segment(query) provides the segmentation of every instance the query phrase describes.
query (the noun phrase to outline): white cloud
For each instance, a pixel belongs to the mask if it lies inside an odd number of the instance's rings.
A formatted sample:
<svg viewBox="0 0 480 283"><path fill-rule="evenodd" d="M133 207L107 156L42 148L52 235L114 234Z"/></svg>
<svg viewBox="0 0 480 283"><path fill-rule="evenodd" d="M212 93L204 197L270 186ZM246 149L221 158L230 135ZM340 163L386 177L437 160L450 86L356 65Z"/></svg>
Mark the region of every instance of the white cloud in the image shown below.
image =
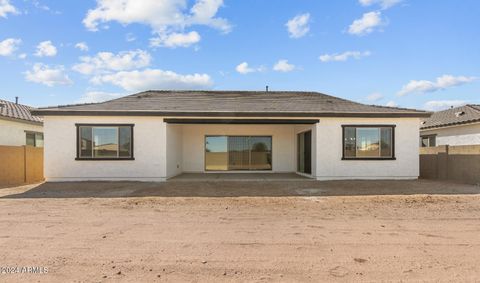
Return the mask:
<svg viewBox="0 0 480 283"><path fill-rule="evenodd" d="M231 31L231 26L226 19L220 18L215 18L219 8L223 5L223 0L197 0L195 4L190 11L192 15L193 15L189 21L192 24L198 24L210 26L220 30L223 32L227 33Z"/></svg>
<svg viewBox="0 0 480 283"><path fill-rule="evenodd" d="M19 39L12 38L8 38L0 42L0 56L12 56L14 53L18 48L22 41Z"/></svg>
<svg viewBox="0 0 480 283"><path fill-rule="evenodd" d="M399 105L394 101L390 101L386 103L386 106L389 107L396 107Z"/></svg>
<svg viewBox="0 0 480 283"><path fill-rule="evenodd" d="M381 12L379 11L375 11L373 12L364 13L362 17L362 18L354 20L352 24L349 27L348 32L351 34L361 36L372 32L376 29L375 28L383 24L384 24L382 19L381 16Z"/></svg>
<svg viewBox="0 0 480 283"><path fill-rule="evenodd" d="M19 54L18 57L19 59L23 59L27 58L27 54L25 53L21 53L23 54Z"/></svg>
<svg viewBox="0 0 480 283"><path fill-rule="evenodd" d="M80 42L75 44L75 48L76 48L82 51L88 51L89 49L88 45L84 42Z"/></svg>
<svg viewBox="0 0 480 283"><path fill-rule="evenodd" d="M370 6L374 4L378 4L380 5L382 9L387 9L393 7L403 1L401 0L359 0L359 3L364 6Z"/></svg>
<svg viewBox="0 0 480 283"><path fill-rule="evenodd" d="M48 6L44 4L37 0L32 0L30 1L33 6L38 9L49 12L56 15L61 14L61 12L59 11L53 10Z"/></svg>
<svg viewBox="0 0 480 283"><path fill-rule="evenodd" d="M295 65L291 64L288 63L288 60L282 59L281 58L273 67L273 69L274 71L287 72L293 71L295 69Z"/></svg>
<svg viewBox="0 0 480 283"><path fill-rule="evenodd" d="M40 42L37 46L37 50L35 54L36 56L41 57L47 56L50 57L55 56L57 53L57 49L53 44L51 41L42 41L44 42Z"/></svg>
<svg viewBox="0 0 480 283"><path fill-rule="evenodd" d="M19 11L12 5L11 4L9 0L0 0L0 17L7 18L8 13L13 14L19 14Z"/></svg>
<svg viewBox="0 0 480 283"><path fill-rule="evenodd" d="M349 59L350 58L358 59L372 55L370 51L359 52L361 51L347 51L342 53L326 54L319 56L319 60L323 62L340 61L345 61Z"/></svg>
<svg viewBox="0 0 480 283"><path fill-rule="evenodd" d="M308 13L304 13L306 14L302 14L298 15L291 19L285 24L289 33L290 38L299 38L304 36L309 32L309 28L310 14Z"/></svg>
<svg viewBox="0 0 480 283"><path fill-rule="evenodd" d="M68 85L74 83L64 72L64 67L62 66L50 67L41 63L35 63L31 71L25 72L25 79L32 82L39 83L46 85L50 87L57 85Z"/></svg>
<svg viewBox="0 0 480 283"><path fill-rule="evenodd" d="M371 102L377 102L385 97L382 94L378 93L373 93L371 94L366 97L366 101Z"/></svg>
<svg viewBox="0 0 480 283"><path fill-rule="evenodd" d="M195 31L192 31L188 33L173 33L166 35L164 35L150 39L150 46L160 46L172 48L181 47L187 47L191 45L199 42L201 38L199 34Z"/></svg>
<svg viewBox="0 0 480 283"><path fill-rule="evenodd" d="M238 65L235 68L238 73L242 74L246 74L254 72L261 72L265 70L265 68L266 67L262 66L255 68L250 67L247 62L243 62Z"/></svg>
<svg viewBox="0 0 480 283"><path fill-rule="evenodd" d="M462 85L473 81L477 79L476 77L457 76L457 77L450 75L445 75L438 77L435 81L421 80L412 80L408 83L402 87L402 89L396 95L403 96L412 93L416 92L420 93L433 92L440 90L446 89L451 87L456 86Z"/></svg>
<svg viewBox="0 0 480 283"><path fill-rule="evenodd" d="M121 71L150 66L151 60L151 56L148 52L141 50L134 50L132 51L124 51L116 54L109 52L100 52L93 56L84 56L80 57L81 63L74 65L72 69L80 73L88 75L93 74L104 73L110 71Z"/></svg>
<svg viewBox="0 0 480 283"><path fill-rule="evenodd" d="M189 10L189 3L185 0L145 0L141 1L135 0L97 0L97 7L88 11L83 23L89 30L94 31L98 30L99 24L114 21L118 22L124 25L135 23L145 24L151 27L152 31L156 35L153 40L160 46L167 46L162 39L169 39L170 35L181 34L184 36L189 35L188 39L183 38L183 40L177 39L185 43L176 46L189 46L184 42L190 42L194 40L194 35L189 32L184 32L187 28L198 25L211 27L227 33L231 30L231 26L227 20L216 16L219 9L223 4L223 0L196 0ZM200 40L200 36L195 32L199 36L196 36L195 40Z"/></svg>
<svg viewBox="0 0 480 283"><path fill-rule="evenodd" d="M130 33L127 33L125 36L125 40L128 42L132 42L136 40L136 36L135 38L134 34Z"/></svg>
<svg viewBox="0 0 480 283"><path fill-rule="evenodd" d="M146 69L141 71L136 70L134 71L123 71L112 74L100 75L93 78L91 82L95 84L103 84L107 83L121 87L128 91L142 91L152 89L206 89L211 87L213 83L209 75L205 74L190 74L186 75L178 74L174 72L157 69Z"/></svg>
<svg viewBox="0 0 480 283"><path fill-rule="evenodd" d="M81 97L81 98L76 101L76 103L94 103L101 102L118 98L125 95L126 94L118 93L113 93L98 91L91 91L86 93Z"/></svg>
<svg viewBox="0 0 480 283"><path fill-rule="evenodd" d="M426 110L433 111L438 111L447 109L451 107L456 107L461 106L467 104L467 101L459 100L444 100L440 101L429 101L425 103L424 107Z"/></svg>

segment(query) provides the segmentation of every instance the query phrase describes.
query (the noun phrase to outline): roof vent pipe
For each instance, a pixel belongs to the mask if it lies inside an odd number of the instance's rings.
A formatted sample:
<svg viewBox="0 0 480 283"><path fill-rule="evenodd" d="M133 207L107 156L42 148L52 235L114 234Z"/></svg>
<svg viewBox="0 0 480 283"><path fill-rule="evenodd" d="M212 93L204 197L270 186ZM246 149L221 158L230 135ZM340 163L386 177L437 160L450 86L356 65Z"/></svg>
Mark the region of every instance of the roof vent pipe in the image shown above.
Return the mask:
<svg viewBox="0 0 480 283"><path fill-rule="evenodd" d="M15 99L15 103L18 104L18 98L20 97L16 96Z"/></svg>

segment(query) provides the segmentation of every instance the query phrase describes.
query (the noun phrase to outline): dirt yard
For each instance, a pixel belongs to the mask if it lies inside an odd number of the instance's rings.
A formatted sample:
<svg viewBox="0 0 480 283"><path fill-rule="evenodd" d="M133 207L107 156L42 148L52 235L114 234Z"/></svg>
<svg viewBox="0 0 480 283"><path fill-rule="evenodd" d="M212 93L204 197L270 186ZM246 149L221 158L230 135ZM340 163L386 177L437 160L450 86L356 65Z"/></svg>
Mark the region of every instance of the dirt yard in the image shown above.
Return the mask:
<svg viewBox="0 0 480 283"><path fill-rule="evenodd" d="M420 181L414 182L387 181L379 182L307 182L173 182L164 184L140 183L77 183L43 184L0 189L0 267L36 266L49 268L46 274L0 274L0 281L80 282L155 281L231 282L236 281L270 282L369 281L477 281L480 277L480 187L460 184Z"/></svg>

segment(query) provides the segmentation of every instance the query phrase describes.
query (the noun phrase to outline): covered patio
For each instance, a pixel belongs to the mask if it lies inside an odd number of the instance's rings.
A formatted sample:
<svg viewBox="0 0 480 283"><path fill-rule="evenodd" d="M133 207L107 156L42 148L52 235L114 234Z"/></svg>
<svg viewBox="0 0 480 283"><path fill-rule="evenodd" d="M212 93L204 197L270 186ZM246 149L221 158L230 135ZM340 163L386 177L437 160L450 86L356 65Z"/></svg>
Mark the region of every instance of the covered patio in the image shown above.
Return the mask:
<svg viewBox="0 0 480 283"><path fill-rule="evenodd" d="M176 181L193 180L238 180L242 181L253 180L307 180L309 179L294 173L299 173L315 177L316 153L315 149L317 119L265 119L251 118L247 119L175 118L165 118L167 171L166 176L168 180Z"/></svg>

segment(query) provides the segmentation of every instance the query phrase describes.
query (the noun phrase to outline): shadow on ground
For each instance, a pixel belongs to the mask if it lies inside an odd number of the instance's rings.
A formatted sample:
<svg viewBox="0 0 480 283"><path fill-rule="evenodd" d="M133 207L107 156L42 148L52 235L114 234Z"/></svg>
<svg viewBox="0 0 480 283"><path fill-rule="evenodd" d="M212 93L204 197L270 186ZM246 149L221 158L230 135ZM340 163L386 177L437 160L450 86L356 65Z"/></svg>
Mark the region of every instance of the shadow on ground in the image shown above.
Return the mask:
<svg viewBox="0 0 480 283"><path fill-rule="evenodd" d="M45 183L15 188L10 188L2 194L2 199L49 198L96 198L153 197L265 197L348 196L385 195L441 194L480 194L480 186L455 183L424 180L408 181L368 181L188 181L176 182L172 181L159 183L149 182L75 182Z"/></svg>

